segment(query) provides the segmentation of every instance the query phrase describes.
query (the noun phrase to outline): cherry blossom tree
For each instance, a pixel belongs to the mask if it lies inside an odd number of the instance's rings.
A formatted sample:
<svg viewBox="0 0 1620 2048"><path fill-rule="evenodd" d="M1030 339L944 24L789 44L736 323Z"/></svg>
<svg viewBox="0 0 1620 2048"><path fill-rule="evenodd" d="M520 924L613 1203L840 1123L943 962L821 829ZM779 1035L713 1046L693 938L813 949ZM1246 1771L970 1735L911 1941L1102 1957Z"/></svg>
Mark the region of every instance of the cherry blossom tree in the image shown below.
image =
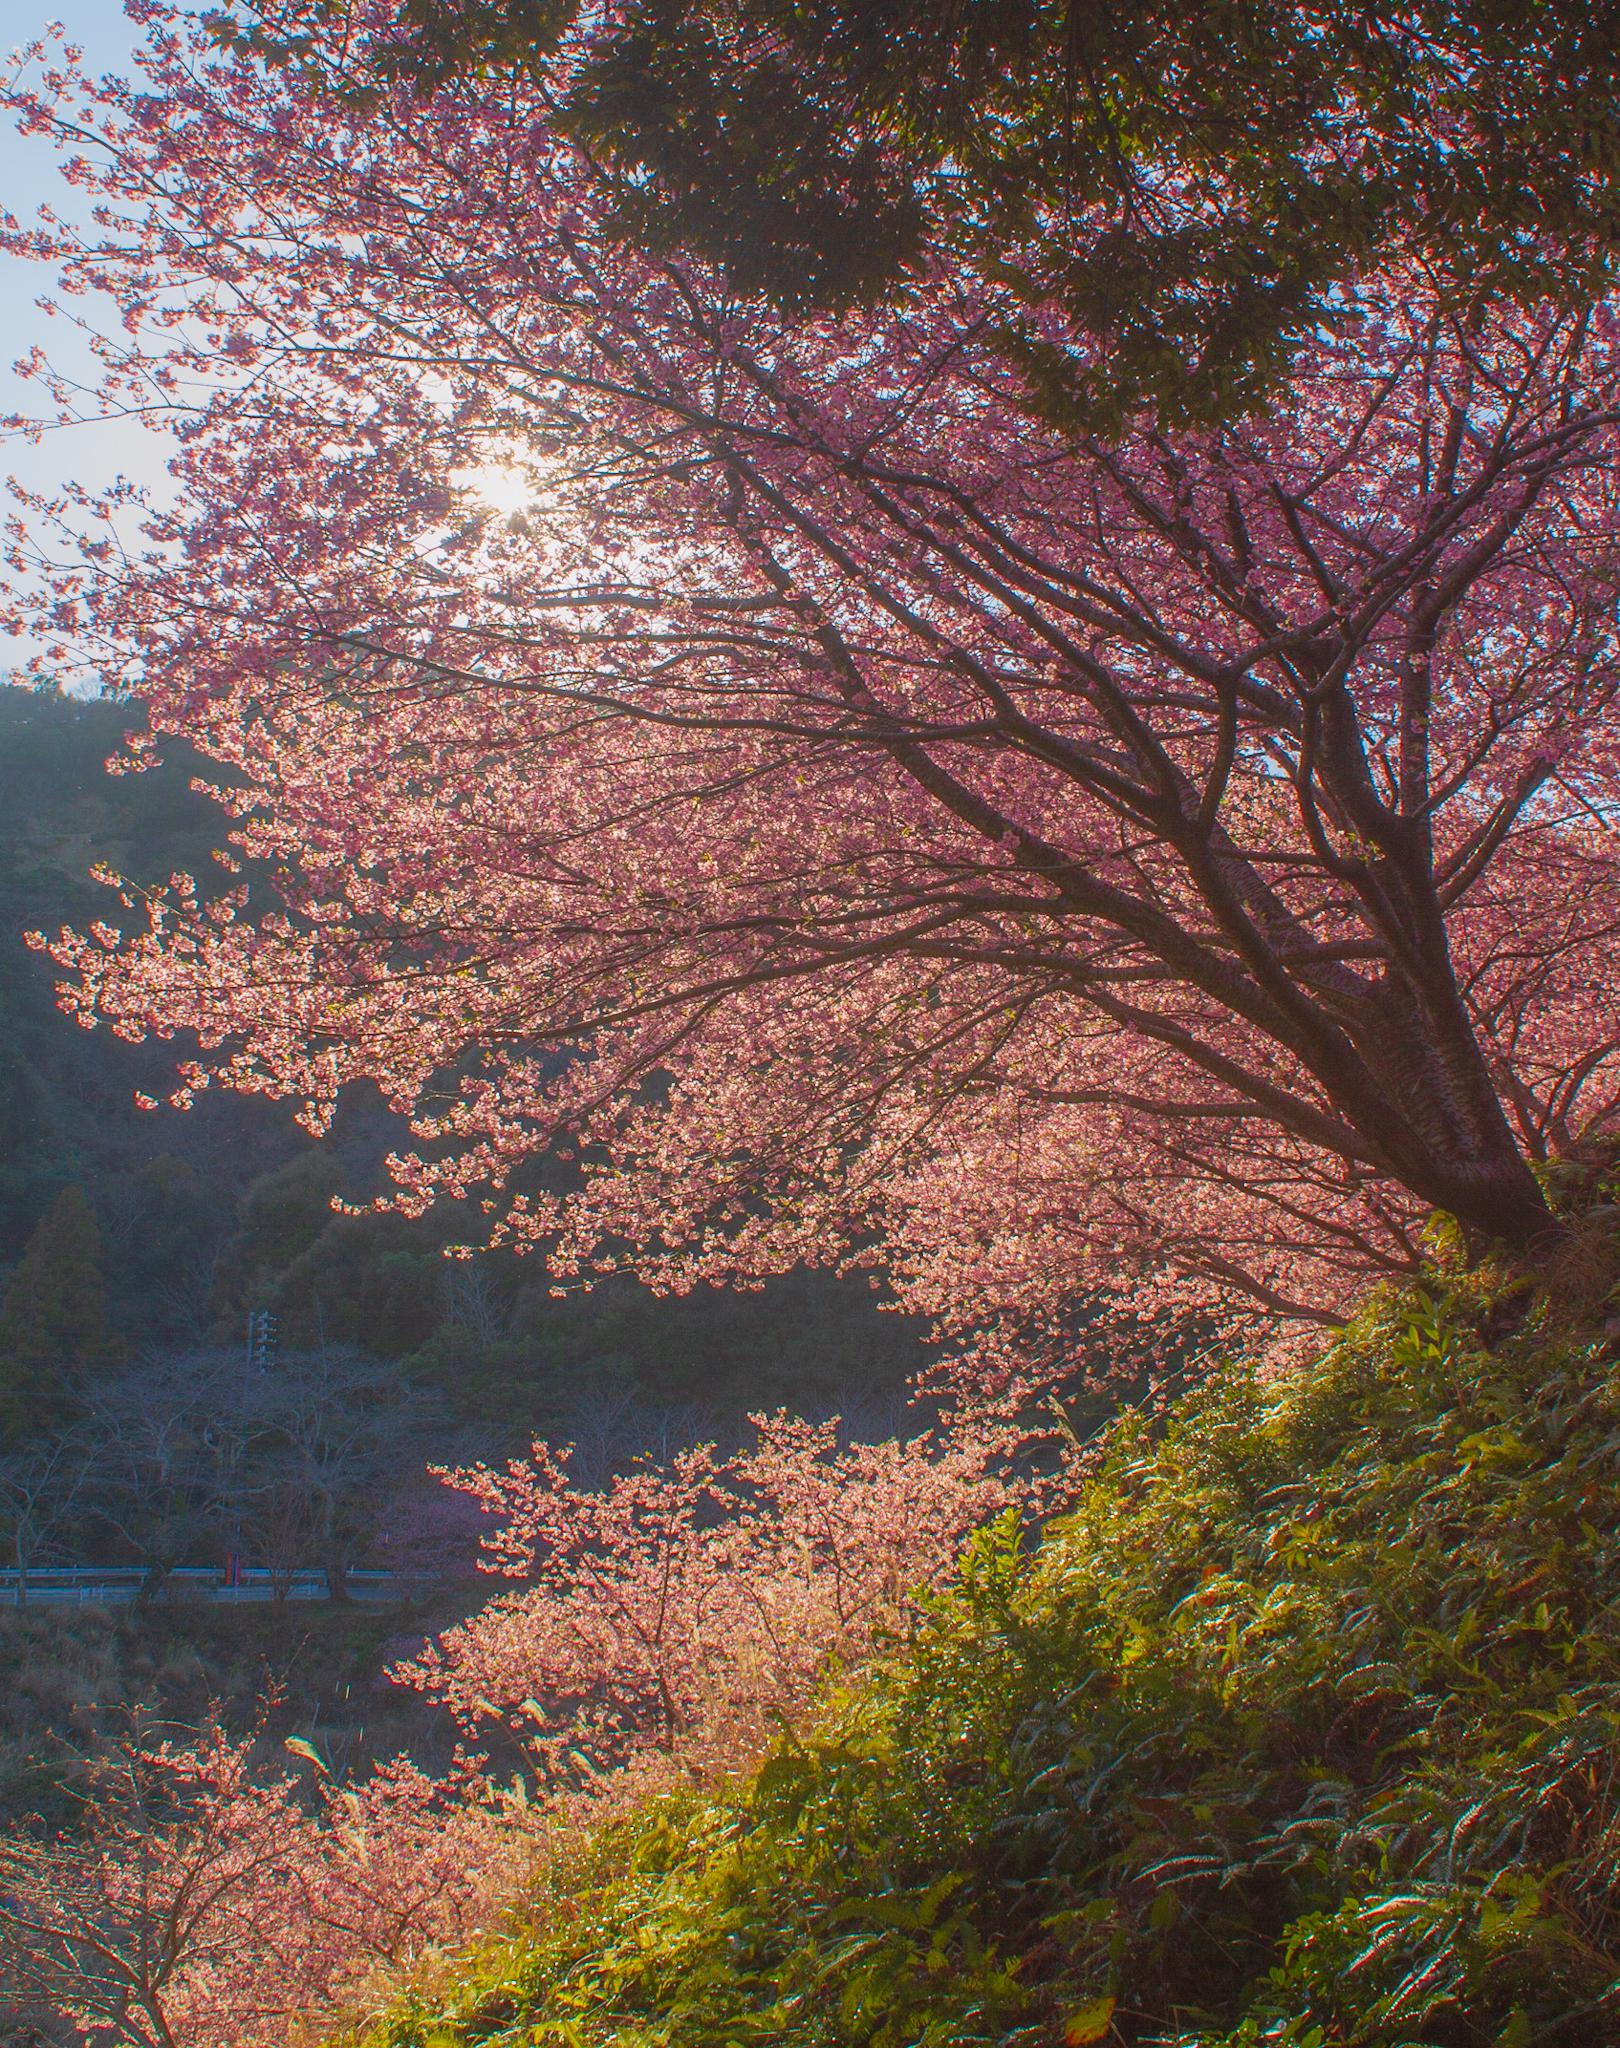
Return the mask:
<svg viewBox="0 0 1620 2048"><path fill-rule="evenodd" d="M524 1581L392 1675L445 1701L473 1732L504 1719L553 1784L638 1763L657 1751L700 1773L743 1760L763 1739L772 1718L802 1709L831 1660L856 1661L903 1622L911 1595L949 1571L972 1529L1035 1497L1030 1480L1018 1478L1017 1450L1031 1441L1014 1423L982 1413L956 1416L948 1433L866 1444L841 1442L836 1420L816 1425L782 1414L752 1417L753 1441L728 1457L703 1445L588 1485L575 1476L569 1454L537 1442L529 1459L448 1474L496 1522L484 1545L486 1568Z"/></svg>
<svg viewBox="0 0 1620 2048"><path fill-rule="evenodd" d="M1614 1007L1617 339L1614 311L1447 310L1414 264L1351 281L1328 306L1282 401L1221 430L1171 432L1144 415L1109 441L1056 432L995 347L996 274L938 268L872 312L786 322L694 262L636 253L604 230L601 181L519 81L327 98L301 74L207 53L143 0L153 51L139 89L86 84L46 52L12 92L30 125L63 141L103 210L90 243L45 226L9 238L111 304L103 403L172 411L180 426L172 509L111 498L24 506L12 558L53 650L144 700L155 745L180 734L216 761L243 871L223 896L188 885L56 944L73 1010L125 1034L196 1034L178 1098L211 1083L293 1099L319 1129L346 1083L369 1076L415 1121L421 1149L393 1161L397 1201L416 1211L444 1192L485 1203L496 1240L546 1242L562 1275L636 1265L672 1287L836 1258L887 1264L905 1300L951 1321L1057 1312L1087 1288L1227 1288L1288 1314L1333 1318L1369 1273L1411 1268L1432 1211L1523 1254L1557 1224L1545 1166L1601 1160L1620 1098ZM1082 359L1093 344L1053 306L1047 342ZM60 411L82 401L39 367Z"/></svg>
<svg viewBox="0 0 1620 2048"><path fill-rule="evenodd" d="M384 1765L358 1788L323 1782L307 1797L285 1771L265 1770L253 1737L229 1738L216 1724L191 1741L141 1727L86 1766L79 1813L70 1829L19 1828L0 1840L0 1940L7 1990L72 2023L82 2038L149 2048L283 2048L291 2024L347 2011L377 1971L406 1969L429 1947L467 1939L518 1889L534 1845L522 1808L475 1778L467 1759L448 1782L433 1782L403 1758Z"/></svg>

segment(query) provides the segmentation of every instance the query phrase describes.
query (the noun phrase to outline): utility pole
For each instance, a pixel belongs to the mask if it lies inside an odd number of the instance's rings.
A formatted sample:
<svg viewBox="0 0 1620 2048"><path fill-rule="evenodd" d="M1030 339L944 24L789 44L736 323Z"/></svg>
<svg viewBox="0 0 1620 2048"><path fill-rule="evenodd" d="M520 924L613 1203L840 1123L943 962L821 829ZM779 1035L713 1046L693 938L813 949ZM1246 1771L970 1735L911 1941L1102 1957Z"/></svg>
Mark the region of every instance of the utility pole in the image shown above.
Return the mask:
<svg viewBox="0 0 1620 2048"><path fill-rule="evenodd" d="M246 1368L249 1374L264 1374L268 1372L279 1344L279 1318L267 1308L247 1312ZM237 1590L242 1584L241 1536L240 1515L238 1511L232 1544L227 1556L223 1582L226 1587Z"/></svg>
<svg viewBox="0 0 1620 2048"><path fill-rule="evenodd" d="M250 1371L268 1371L279 1345L279 1318L267 1308L249 1312L247 1320L247 1364Z"/></svg>

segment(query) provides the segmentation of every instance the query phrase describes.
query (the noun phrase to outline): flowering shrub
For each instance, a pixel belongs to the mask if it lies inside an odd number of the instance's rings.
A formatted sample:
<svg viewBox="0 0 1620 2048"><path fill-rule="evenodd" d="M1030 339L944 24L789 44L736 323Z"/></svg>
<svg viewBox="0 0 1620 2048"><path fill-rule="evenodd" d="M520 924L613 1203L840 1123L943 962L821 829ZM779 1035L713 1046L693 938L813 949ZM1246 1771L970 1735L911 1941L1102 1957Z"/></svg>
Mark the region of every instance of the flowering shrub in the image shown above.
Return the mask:
<svg viewBox="0 0 1620 2048"><path fill-rule="evenodd" d="M527 1580L394 1675L442 1697L470 1726L497 1714L522 1728L531 1747L562 1778L583 1758L599 1769L651 1745L703 1769L745 1755L771 1717L798 1707L830 1659L856 1656L904 1615L905 1595L945 1567L967 1535L1018 1498L1009 1460L1019 1435L1011 1423L976 1421L951 1438L841 1445L835 1422L816 1425L782 1414L753 1416L753 1444L727 1457L708 1446L682 1452L662 1468L646 1464L594 1488L576 1483L567 1456L537 1443L530 1460L449 1475L500 1522L487 1544L487 1568Z"/></svg>
<svg viewBox="0 0 1620 2048"><path fill-rule="evenodd" d="M366 2048L480 2048L493 2040L585 2048L858 2048L915 2042L945 2048L1611 2048L1620 2035L1620 1529L1620 1353L1613 1334L1560 1330L1518 1295L1463 1284L1377 1303L1341 1343L1300 1370L1230 1371L1176 1404L1159 1430L1120 1425L1065 1518L1036 1547L1006 1523L982 1534L912 1640L718 1789L676 1791L611 1829L555 1914L468 1960L439 1992L395 2009ZM1605 1288L1620 1278L1611 1211Z"/></svg>
<svg viewBox="0 0 1620 2048"><path fill-rule="evenodd" d="M19 1832L0 1844L0 1987L73 2022L86 2036L156 2048L266 2048L285 2042L290 2024L355 1995L378 1969L407 1967L431 1944L463 1939L520 1880L526 1849L511 1800L481 1783L466 1759L450 1781L435 1782L399 1758L356 1787L322 1783L312 1794L259 1766L255 1737L232 1738L216 1723L191 1742L138 1731L89 1764L78 1826L52 1836Z"/></svg>

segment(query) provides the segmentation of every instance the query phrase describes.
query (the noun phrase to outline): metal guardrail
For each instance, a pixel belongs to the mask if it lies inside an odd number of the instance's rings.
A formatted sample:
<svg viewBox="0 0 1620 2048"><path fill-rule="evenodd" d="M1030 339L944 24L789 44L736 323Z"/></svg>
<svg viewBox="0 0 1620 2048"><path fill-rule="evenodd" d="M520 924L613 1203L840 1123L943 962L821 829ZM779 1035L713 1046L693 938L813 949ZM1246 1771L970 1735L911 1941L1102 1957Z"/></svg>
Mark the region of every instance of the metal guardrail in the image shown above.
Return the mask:
<svg viewBox="0 0 1620 2048"><path fill-rule="evenodd" d="M260 1566L241 1569L234 1584L216 1567L179 1567L166 1574L155 1596L158 1604L267 1604L282 1600L328 1600L332 1596L326 1573L316 1568L279 1576ZM43 1567L27 1572L25 1588L15 1568L0 1568L0 1606L71 1605L123 1606L135 1604L148 1575L143 1567ZM350 1599L378 1605L406 1600L430 1582L384 1570L356 1569L345 1574Z"/></svg>

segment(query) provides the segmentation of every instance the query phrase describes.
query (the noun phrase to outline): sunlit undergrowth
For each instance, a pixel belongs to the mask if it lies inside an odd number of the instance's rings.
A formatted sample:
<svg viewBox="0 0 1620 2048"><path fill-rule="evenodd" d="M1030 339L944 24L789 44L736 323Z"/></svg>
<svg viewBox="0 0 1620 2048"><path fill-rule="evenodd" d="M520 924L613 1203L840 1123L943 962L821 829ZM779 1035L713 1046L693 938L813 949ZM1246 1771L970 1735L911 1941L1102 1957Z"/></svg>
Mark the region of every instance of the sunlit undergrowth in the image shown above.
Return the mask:
<svg viewBox="0 0 1620 2048"><path fill-rule="evenodd" d="M527 1929L490 1944L378 2024L369 2040L398 2048L517 2042L571 2048L745 2044L1177 2043L1177 2048L1430 2044L1443 2048L1597 2048L1620 2031L1620 1613L1620 1381L1608 1341L1565 1331L1498 1290L1438 1283L1379 1303L1310 1371L1278 1380L1236 1369L1178 1404L1163 1432L1122 1423L1072 1517L1032 1546L1005 1524L982 1535L924 1630L798 1732L784 1732L752 1777L728 1792L660 1803L612 1830Z"/></svg>

